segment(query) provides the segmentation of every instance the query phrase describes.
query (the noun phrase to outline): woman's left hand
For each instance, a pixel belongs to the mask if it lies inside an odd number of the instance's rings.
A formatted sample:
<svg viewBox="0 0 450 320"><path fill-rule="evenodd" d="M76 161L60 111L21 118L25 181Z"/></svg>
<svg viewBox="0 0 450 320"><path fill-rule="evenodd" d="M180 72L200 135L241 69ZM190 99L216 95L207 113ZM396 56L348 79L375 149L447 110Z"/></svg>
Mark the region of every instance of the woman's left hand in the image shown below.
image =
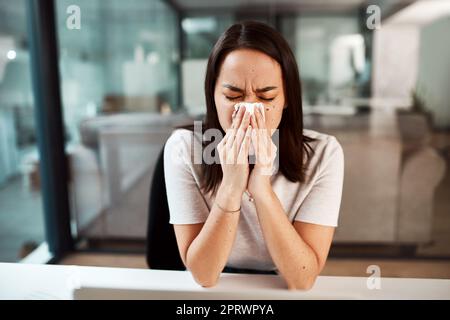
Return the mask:
<svg viewBox="0 0 450 320"><path fill-rule="evenodd" d="M271 136L271 131L267 128L262 114L259 108L256 108L250 123L253 129L252 132L252 143L255 153L256 163L250 175L248 183L248 190L253 197L257 196L258 194L262 194L271 190L270 178L274 172L274 164L277 153L277 147L273 142Z"/></svg>

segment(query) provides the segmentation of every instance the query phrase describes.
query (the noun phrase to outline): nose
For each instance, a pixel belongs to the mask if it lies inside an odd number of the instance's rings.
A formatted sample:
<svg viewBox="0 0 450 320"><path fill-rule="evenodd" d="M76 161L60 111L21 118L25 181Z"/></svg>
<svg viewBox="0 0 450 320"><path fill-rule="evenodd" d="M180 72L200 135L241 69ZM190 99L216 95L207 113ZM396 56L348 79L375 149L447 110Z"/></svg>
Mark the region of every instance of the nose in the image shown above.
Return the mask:
<svg viewBox="0 0 450 320"><path fill-rule="evenodd" d="M259 101L255 94L253 93L249 94L251 95L246 95L246 96L243 102L250 103L258 103Z"/></svg>

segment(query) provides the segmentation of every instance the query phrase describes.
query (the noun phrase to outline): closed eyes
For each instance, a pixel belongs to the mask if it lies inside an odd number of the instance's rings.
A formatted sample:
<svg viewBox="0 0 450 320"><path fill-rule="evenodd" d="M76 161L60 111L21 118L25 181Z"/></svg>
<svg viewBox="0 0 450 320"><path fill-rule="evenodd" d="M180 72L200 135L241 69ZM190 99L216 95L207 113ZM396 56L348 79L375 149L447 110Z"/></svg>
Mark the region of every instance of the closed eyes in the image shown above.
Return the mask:
<svg viewBox="0 0 450 320"><path fill-rule="evenodd" d="M244 96L238 96L234 97L226 96L225 94L226 99L231 100L229 101L234 101L239 99L243 97ZM259 97L257 98L263 101L272 101L276 98L267 98Z"/></svg>

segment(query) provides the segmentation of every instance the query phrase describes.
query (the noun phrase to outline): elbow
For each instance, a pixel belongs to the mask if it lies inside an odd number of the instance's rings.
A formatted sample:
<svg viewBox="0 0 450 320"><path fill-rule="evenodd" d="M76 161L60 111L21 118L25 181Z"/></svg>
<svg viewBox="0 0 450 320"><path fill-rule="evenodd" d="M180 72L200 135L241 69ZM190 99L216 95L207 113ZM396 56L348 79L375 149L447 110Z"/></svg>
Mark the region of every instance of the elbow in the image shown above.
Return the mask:
<svg viewBox="0 0 450 320"><path fill-rule="evenodd" d="M212 280L214 281L210 281L198 282L202 287L207 288L211 288L215 286L216 286L218 281L216 280Z"/></svg>
<svg viewBox="0 0 450 320"><path fill-rule="evenodd" d="M218 276L202 275L203 276L193 274L194 280L201 286L205 288L210 288L216 286L218 282Z"/></svg>
<svg viewBox="0 0 450 320"><path fill-rule="evenodd" d="M296 271L291 279L287 279L288 290L301 290L308 291L312 289L316 281L319 274L320 274L321 268L319 263L311 265L308 269L305 265L301 269Z"/></svg>
<svg viewBox="0 0 450 320"><path fill-rule="evenodd" d="M209 268L209 270L202 267L200 268L193 266L187 266L187 268L191 273L192 276L196 283L203 287L207 288L216 286L218 282L220 274L220 272L212 272Z"/></svg>
<svg viewBox="0 0 450 320"><path fill-rule="evenodd" d="M312 289L314 285L317 278L317 276L312 276L310 277L298 279L297 281L288 282L288 290L302 290L307 291Z"/></svg>

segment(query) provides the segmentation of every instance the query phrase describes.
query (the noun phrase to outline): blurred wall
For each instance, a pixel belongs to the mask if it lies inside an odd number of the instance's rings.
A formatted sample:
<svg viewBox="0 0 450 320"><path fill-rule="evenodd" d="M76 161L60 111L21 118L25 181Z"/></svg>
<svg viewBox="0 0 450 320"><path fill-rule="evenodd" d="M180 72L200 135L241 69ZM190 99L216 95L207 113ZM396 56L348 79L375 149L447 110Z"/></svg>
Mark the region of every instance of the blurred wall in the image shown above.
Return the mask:
<svg viewBox="0 0 450 320"><path fill-rule="evenodd" d="M411 97L411 93L415 86L417 79L417 72L418 56L420 41L420 29L418 25L412 24L383 24L379 30L375 31L374 36L374 57L372 91L375 98L390 99L396 99L408 101Z"/></svg>
<svg viewBox="0 0 450 320"><path fill-rule="evenodd" d="M422 93L422 97L425 103L426 108L433 112L434 124L436 128L443 129L450 129L450 43L449 39L450 29L450 17L446 17L438 20L429 25L425 26L421 31L421 38L418 68L419 66L417 86Z"/></svg>

